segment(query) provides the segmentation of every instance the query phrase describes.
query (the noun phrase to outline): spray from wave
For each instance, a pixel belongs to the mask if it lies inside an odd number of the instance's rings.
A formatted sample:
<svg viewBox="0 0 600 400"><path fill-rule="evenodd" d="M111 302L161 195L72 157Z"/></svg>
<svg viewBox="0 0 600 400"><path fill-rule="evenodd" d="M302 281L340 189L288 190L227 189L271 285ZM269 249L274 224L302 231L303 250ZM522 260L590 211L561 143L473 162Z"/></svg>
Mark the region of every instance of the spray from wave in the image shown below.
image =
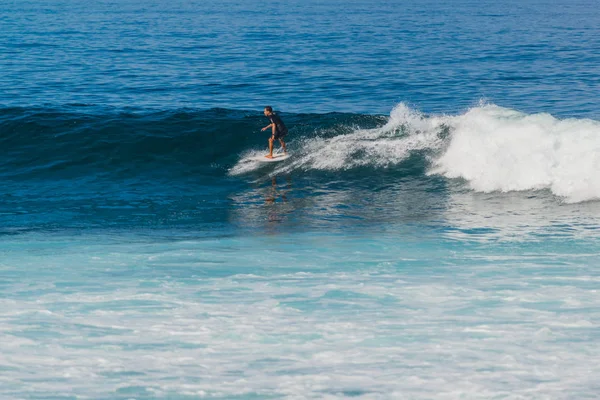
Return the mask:
<svg viewBox="0 0 600 400"><path fill-rule="evenodd" d="M445 129L442 120L426 117L420 113L400 103L392 112L387 122L382 126L370 129L360 128L349 128L347 133L339 134L332 137L326 131L315 137L298 138L292 159L274 170L278 173L300 170L346 171L362 167L385 168L392 167L403 162L416 152L421 151L431 152L442 147ZM257 151L249 151L241 155L240 161L230 169L230 175L238 175L262 168L262 164L258 162L248 162L254 157L262 153Z"/></svg>
<svg viewBox="0 0 600 400"><path fill-rule="evenodd" d="M450 178L464 178L473 190L485 192L500 191L512 191L548 189L554 194L563 198L568 202L577 202L600 199L600 182L597 178L600 174L600 122L587 119L557 119L548 114L527 114L493 105L488 105L471 109L463 115L448 118L448 123L452 128L451 139L446 150L434 163L430 173L440 174Z"/></svg>
<svg viewBox="0 0 600 400"><path fill-rule="evenodd" d="M600 122L588 119L558 119L548 114L527 114L490 104L477 106L460 115L452 116L426 116L401 103L393 109L386 123L379 127L370 129L354 128L347 133L329 137L325 135L309 138L299 138L292 159L273 168L273 173L308 170L343 171L362 167L379 168L391 168L404 162L418 152L429 161L428 174L464 179L470 189L481 192L502 192L546 189L570 203L600 199L600 134ZM258 163L248 163L245 153L239 162L230 169L230 175L238 175L263 167Z"/></svg>

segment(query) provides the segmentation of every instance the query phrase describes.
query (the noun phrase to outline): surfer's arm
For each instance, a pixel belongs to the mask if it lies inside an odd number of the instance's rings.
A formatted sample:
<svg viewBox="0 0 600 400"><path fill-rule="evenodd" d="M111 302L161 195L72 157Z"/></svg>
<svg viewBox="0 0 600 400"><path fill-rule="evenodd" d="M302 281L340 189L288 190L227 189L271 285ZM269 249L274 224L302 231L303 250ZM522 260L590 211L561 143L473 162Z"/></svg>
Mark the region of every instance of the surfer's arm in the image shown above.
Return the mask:
<svg viewBox="0 0 600 400"><path fill-rule="evenodd" d="M274 126L273 122L272 124L270 124L267 126L261 129L261 131L264 131L272 127L274 127Z"/></svg>

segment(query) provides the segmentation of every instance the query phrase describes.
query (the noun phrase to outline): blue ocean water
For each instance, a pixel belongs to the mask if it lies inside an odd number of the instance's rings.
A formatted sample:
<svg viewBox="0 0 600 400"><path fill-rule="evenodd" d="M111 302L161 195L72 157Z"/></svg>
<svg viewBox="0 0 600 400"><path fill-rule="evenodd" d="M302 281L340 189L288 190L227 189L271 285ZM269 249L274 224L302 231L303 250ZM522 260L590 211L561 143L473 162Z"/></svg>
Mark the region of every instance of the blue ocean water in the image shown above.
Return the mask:
<svg viewBox="0 0 600 400"><path fill-rule="evenodd" d="M0 397L4 399L323 399L359 398L364 399L593 399L600 393L600 206L599 15L595 1L428 1L417 2L348 0L301 1L25 0L0 3ZM266 151L264 105L273 105L289 128L287 142L291 158L271 165L251 160Z"/></svg>

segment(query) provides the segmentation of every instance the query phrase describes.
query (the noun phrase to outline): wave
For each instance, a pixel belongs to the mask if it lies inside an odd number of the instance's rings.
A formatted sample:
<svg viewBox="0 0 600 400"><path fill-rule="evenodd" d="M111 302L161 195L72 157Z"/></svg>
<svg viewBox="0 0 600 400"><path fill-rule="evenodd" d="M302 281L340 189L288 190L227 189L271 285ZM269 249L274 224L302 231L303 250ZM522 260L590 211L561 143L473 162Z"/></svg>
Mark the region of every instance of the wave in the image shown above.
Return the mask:
<svg viewBox="0 0 600 400"><path fill-rule="evenodd" d="M250 148L264 147L269 134L260 132L260 128L267 124L268 120L258 112L219 109L203 110L184 110L144 113L132 113L95 109L86 112L85 107L66 107L62 109L33 109L9 108L0 110L0 147L4 155L0 160L0 175L6 179L45 178L86 175L100 172L110 175L162 174L172 178L206 172L213 174L226 173L226 168L237 161L239 154ZM337 135L339 126L362 124L375 126L382 118L352 114L298 115L285 115L286 122L292 125L294 136L308 137L323 128L331 135Z"/></svg>
<svg viewBox="0 0 600 400"><path fill-rule="evenodd" d="M317 170L344 171L363 167L389 169L414 164L414 157L426 162L425 174L440 175L447 178L464 180L470 189L481 192L503 192L545 189L571 203L600 199L600 133L600 122L589 119L558 119L546 113L528 114L491 104L482 104L459 115L427 116L400 103L394 109L385 123L375 129L356 128L350 132L332 137L317 137L300 140L296 155L290 162L275 168L274 173L298 170ZM243 157L229 172L234 175L246 173L261 166L245 162Z"/></svg>
<svg viewBox="0 0 600 400"><path fill-rule="evenodd" d="M48 179L67 179L84 176L104 176L108 179L141 176L173 180L198 176L242 176L249 173L265 174L331 172L346 180L353 180L357 173L368 174L393 171L419 179L431 175L462 180L470 189L481 192L502 192L546 189L570 203L600 199L600 182L596 178L600 173L600 122L588 119L558 119L548 114L528 114L491 104L481 104L458 115L426 115L401 103L387 117L344 113L314 114L282 114L290 130L288 147L293 156L286 162L269 166L247 161L248 157L264 151L268 134L259 130L269 122L259 112L219 109L137 113L81 107L66 107L58 109L40 109L10 108L0 109L0 147L3 153L0 163L0 177L5 180Z"/></svg>

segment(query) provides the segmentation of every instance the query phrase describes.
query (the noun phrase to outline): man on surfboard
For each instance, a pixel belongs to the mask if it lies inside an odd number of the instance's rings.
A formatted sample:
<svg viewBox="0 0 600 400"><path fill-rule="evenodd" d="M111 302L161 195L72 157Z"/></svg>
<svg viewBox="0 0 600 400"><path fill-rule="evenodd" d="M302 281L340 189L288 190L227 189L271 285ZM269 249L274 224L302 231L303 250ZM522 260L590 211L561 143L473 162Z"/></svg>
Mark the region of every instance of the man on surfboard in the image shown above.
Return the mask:
<svg viewBox="0 0 600 400"><path fill-rule="evenodd" d="M270 128L272 129L272 135L269 141L269 154L264 157L269 158L273 158L273 145L275 140L279 140L281 147L285 155L286 153L287 155L285 141L284 143L283 139L287 134L288 131L285 125L281 119L273 110L271 106L266 106L264 109L264 114L272 123L265 127L260 131L264 131Z"/></svg>

